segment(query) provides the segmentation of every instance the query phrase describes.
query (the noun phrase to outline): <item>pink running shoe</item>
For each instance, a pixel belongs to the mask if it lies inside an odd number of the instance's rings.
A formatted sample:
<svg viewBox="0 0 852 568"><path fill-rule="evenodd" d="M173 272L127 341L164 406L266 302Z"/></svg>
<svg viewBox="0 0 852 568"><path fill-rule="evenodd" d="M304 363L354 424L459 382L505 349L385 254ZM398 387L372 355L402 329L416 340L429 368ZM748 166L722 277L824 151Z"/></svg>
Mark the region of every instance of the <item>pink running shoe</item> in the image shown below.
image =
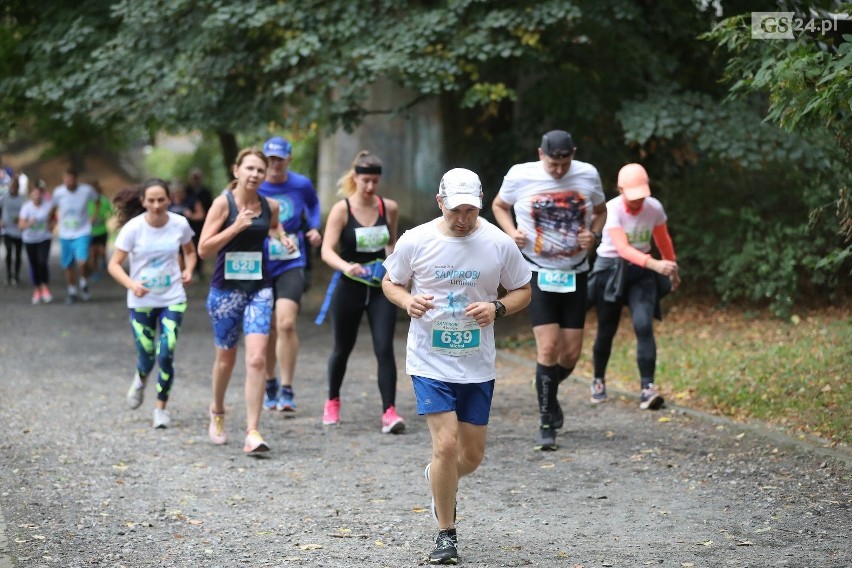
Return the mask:
<svg viewBox="0 0 852 568"><path fill-rule="evenodd" d="M40 289L36 289L33 293L31 303L32 305L36 305L40 303L42 298L41 290Z"/></svg>
<svg viewBox="0 0 852 568"><path fill-rule="evenodd" d="M333 399L328 399L325 404L322 419L323 425L339 425L340 398L335 398Z"/></svg>
<svg viewBox="0 0 852 568"><path fill-rule="evenodd" d="M227 443L228 439L227 431L225 433L224 422L224 413L214 413L211 406L210 411L209 409L210 421L208 432L209 436L212 442L217 445L223 445Z"/></svg>
<svg viewBox="0 0 852 568"><path fill-rule="evenodd" d="M268 452L270 449L263 439L261 435L258 431L253 429L253 430L248 431L246 438L245 437L244 451L247 455L252 456L258 455L261 453Z"/></svg>
<svg viewBox="0 0 852 568"><path fill-rule="evenodd" d="M41 291L41 301L44 303L49 303L53 301L53 298L49 290L45 287L43 287Z"/></svg>
<svg viewBox="0 0 852 568"><path fill-rule="evenodd" d="M405 428L404 419L396 413L394 406L390 406L385 412L382 417L382 433L396 434L402 432Z"/></svg>

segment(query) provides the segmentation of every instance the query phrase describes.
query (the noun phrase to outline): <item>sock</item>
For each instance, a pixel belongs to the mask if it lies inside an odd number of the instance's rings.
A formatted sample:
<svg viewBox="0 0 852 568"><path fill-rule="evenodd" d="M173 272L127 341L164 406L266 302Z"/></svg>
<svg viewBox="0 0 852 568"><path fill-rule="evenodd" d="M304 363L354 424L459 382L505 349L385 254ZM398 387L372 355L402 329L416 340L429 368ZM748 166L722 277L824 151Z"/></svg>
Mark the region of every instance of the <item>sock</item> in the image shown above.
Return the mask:
<svg viewBox="0 0 852 568"><path fill-rule="evenodd" d="M547 366L537 363L536 366L536 389L538 397L539 409L543 421L547 418L548 424L552 414L556 407L558 382L557 378L558 366Z"/></svg>
<svg viewBox="0 0 852 568"><path fill-rule="evenodd" d="M88 283L86 278L85 277L81 277L79 280L79 286L82 288L86 288Z"/></svg>
<svg viewBox="0 0 852 568"><path fill-rule="evenodd" d="M653 384L655 379L646 377L642 377L641 380L641 387L643 390L649 387L649 385Z"/></svg>
<svg viewBox="0 0 852 568"><path fill-rule="evenodd" d="M134 382L136 388L140 388L144 386L144 380L147 377L137 370L135 381L135 384Z"/></svg>
<svg viewBox="0 0 852 568"><path fill-rule="evenodd" d="M294 396L294 391L291 385L282 385L281 388L281 392L285 395L291 398Z"/></svg>
<svg viewBox="0 0 852 568"><path fill-rule="evenodd" d="M68 285L67 289L68 295L77 295L78 291L77 287L72 285Z"/></svg>
<svg viewBox="0 0 852 568"><path fill-rule="evenodd" d="M567 368L558 364L556 366L558 381L560 383L570 376L574 369L574 367Z"/></svg>

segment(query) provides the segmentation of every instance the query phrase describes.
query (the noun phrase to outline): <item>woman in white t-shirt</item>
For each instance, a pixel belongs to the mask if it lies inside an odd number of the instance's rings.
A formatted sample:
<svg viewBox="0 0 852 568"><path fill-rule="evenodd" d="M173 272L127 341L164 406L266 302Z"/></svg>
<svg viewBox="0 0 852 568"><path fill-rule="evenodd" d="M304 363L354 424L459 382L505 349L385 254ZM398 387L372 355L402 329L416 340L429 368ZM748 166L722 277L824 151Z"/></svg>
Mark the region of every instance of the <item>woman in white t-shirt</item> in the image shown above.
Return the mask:
<svg viewBox="0 0 852 568"><path fill-rule="evenodd" d="M47 198L43 183L35 185L30 193L30 200L23 205L18 216L18 226L21 231L21 236L30 263L34 289L31 304L48 303L54 299L48 287L49 279L49 272L48 268L52 238L53 225L51 215L52 205Z"/></svg>
<svg viewBox="0 0 852 568"><path fill-rule="evenodd" d="M114 199L120 229L114 244L114 251L108 266L109 272L117 282L126 287L131 329L133 333L138 354L137 369L126 397L130 408L138 408L143 402L145 384L156 362L159 368L156 406L153 412L153 427L166 428L171 421L166 407L174 377L174 356L177 338L187 305L187 298L184 286L191 281L197 259L196 249L192 239L194 233L185 217L168 211L171 202L168 185L164 180L152 179L140 186L122 190ZM179 263L179 253L182 249L185 261L183 271ZM128 257L130 261L129 275L122 264Z"/></svg>
<svg viewBox="0 0 852 568"><path fill-rule="evenodd" d="M673 243L667 229L667 216L661 203L651 196L648 174L640 164L628 164L621 169L618 176L618 187L620 195L607 203L607 216L601 243L596 251L597 257L589 281L590 298L595 302L598 319L598 328L593 351L595 377L591 386L591 403L599 403L606 400L605 374L611 351L613 339L617 331L623 306L629 307L637 340L637 362L641 384L640 408L654 410L663 406L664 400L655 386L656 346L653 331L653 317L659 313L659 299L679 286L680 280ZM656 259L650 255L652 239L663 259Z"/></svg>

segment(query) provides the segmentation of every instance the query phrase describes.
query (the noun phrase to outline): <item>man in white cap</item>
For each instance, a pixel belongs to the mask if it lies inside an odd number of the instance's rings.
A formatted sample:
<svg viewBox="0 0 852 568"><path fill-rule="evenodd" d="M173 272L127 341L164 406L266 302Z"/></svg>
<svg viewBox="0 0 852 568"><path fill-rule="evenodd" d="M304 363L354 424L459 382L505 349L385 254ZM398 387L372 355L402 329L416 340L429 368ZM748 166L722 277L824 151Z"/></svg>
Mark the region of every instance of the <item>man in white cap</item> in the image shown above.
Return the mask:
<svg viewBox="0 0 852 568"><path fill-rule="evenodd" d="M506 175L500 190L491 205L495 220L520 248L533 273L530 313L537 350L535 381L540 417L540 425L534 448L538 450L557 450L555 430L563 426L564 417L556 395L559 383L571 374L581 354L587 302L588 253L599 242L606 217L605 197L597 169L590 164L574 159L576 148L570 133L560 130L545 133L538 149L539 161L514 165ZM592 403L605 400L605 393L596 392L593 384Z"/></svg>
<svg viewBox="0 0 852 568"><path fill-rule="evenodd" d="M322 239L319 229L321 222L320 205L316 190L308 177L289 170L292 148L290 142L280 137L272 137L265 142L263 149L269 160L266 178L259 188L260 195L274 199L279 203L279 220L291 246L285 248L281 243L269 239L268 268L272 283L274 298L274 308L267 353L267 379L264 405L266 409L283 411L292 415L296 410L293 382L299 345L296 324L301 298L305 288L305 270L308 253L307 245L320 246ZM276 373L276 363L280 368L280 380Z"/></svg>
<svg viewBox="0 0 852 568"><path fill-rule="evenodd" d="M470 170L456 168L447 172L441 180L436 200L442 216L408 231L399 238L394 251L384 262L387 273L383 281L383 289L389 300L404 310L411 318L406 351L406 372L412 376L419 415L425 415L432 439L432 458L424 473L432 488L432 510L439 529L435 548L428 559L431 564L455 564L458 560L455 514L456 493L459 479L475 471L483 458L495 376L494 320L520 310L529 303L531 271L512 239L480 216L483 194L479 176ZM498 300L499 286L508 291Z"/></svg>

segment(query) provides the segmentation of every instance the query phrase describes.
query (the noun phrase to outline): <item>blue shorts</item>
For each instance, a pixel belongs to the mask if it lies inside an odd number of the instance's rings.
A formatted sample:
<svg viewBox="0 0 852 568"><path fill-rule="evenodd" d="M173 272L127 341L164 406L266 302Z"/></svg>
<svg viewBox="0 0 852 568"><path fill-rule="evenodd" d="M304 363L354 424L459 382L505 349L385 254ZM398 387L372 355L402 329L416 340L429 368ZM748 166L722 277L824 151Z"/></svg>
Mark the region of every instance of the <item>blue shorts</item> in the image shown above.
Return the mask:
<svg viewBox="0 0 852 568"><path fill-rule="evenodd" d="M91 235L86 235L73 239L60 239L60 260L62 268L66 269L72 267L75 262L82 263L88 262L91 239Z"/></svg>
<svg viewBox="0 0 852 568"><path fill-rule="evenodd" d="M418 415L422 415L455 411L458 421L477 425L488 425L495 382L494 380L478 383L452 383L424 377L411 375L417 404Z"/></svg>
<svg viewBox="0 0 852 568"><path fill-rule="evenodd" d="M207 298L206 305L213 329L215 346L221 349L231 349L237 346L241 322L243 335L256 334L269 335L273 303L271 287L266 287L252 293L236 290L211 288Z"/></svg>

